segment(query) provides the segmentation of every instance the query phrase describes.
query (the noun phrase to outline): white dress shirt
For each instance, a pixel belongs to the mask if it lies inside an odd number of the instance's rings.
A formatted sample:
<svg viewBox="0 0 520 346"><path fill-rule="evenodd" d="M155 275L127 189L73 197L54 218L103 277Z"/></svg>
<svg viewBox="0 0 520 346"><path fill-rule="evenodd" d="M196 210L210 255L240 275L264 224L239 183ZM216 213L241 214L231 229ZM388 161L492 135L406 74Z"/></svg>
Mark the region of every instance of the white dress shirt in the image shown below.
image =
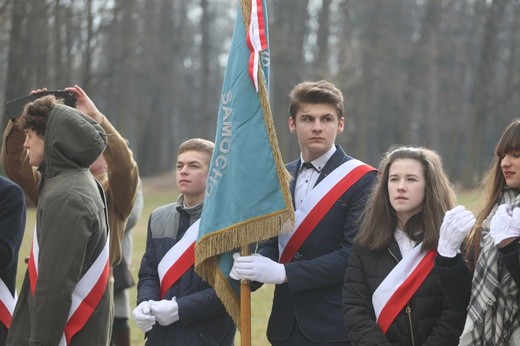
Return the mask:
<svg viewBox="0 0 520 346"><path fill-rule="evenodd" d="M395 233L394 231L394 236L399 246L400 251L403 258L416 246L416 241L410 239L408 235L402 231L396 228Z"/></svg>
<svg viewBox="0 0 520 346"><path fill-rule="evenodd" d="M304 159L300 153L300 157L302 165L300 167L295 186L295 207L297 208L314 186L317 180L322 169L330 158L334 153L336 151L336 147L333 145L325 154L317 158L311 162L316 169L303 167Z"/></svg>

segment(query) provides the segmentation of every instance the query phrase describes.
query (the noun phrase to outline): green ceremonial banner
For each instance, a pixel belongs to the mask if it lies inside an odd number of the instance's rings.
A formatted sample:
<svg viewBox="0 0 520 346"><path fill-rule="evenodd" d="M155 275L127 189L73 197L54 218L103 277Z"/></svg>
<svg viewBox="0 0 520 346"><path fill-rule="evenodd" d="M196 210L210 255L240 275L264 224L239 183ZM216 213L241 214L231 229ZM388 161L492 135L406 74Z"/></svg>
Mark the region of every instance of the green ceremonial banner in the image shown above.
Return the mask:
<svg viewBox="0 0 520 346"><path fill-rule="evenodd" d="M214 154L211 161L204 204L195 251L195 271L213 286L232 318L240 329L240 282L229 278L229 274L232 264L231 254L243 246L270 238L279 234L284 224L295 219L289 187L290 176L284 167L278 146L268 99L269 52L267 48L268 33L265 0L252 0L252 8L244 8L243 1L239 5L226 72L224 79L218 115Z"/></svg>

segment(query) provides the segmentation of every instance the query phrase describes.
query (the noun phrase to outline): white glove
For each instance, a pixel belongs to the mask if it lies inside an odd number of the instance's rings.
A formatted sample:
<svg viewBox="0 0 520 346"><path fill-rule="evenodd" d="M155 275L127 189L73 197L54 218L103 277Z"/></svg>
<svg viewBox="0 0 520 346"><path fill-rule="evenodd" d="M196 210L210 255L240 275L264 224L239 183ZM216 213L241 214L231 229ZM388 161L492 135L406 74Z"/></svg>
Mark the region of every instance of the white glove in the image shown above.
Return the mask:
<svg viewBox="0 0 520 346"><path fill-rule="evenodd" d="M257 281L262 283L279 284L283 283L286 278L285 266L259 254L254 254L250 256L242 256L238 253L234 253L233 256L234 261L230 276L237 279L245 279L253 281Z"/></svg>
<svg viewBox="0 0 520 346"><path fill-rule="evenodd" d="M474 225L476 221L474 214L463 206L459 205L445 213L443 221L440 228L440 235L437 250L440 255L452 258L456 256L464 239Z"/></svg>
<svg viewBox="0 0 520 346"><path fill-rule="evenodd" d="M232 279L239 280L241 279L237 273L237 271L235 265L235 261L233 261L233 265L229 274L229 275ZM237 252L233 254L233 260L234 260L238 257L240 257L240 253Z"/></svg>
<svg viewBox="0 0 520 346"><path fill-rule="evenodd" d="M171 324L179 320L178 307L175 297L171 300L166 300L156 301L150 300L149 302L152 315L155 316L156 321L162 326L166 326Z"/></svg>
<svg viewBox="0 0 520 346"><path fill-rule="evenodd" d="M511 212L511 207L507 204L503 204L498 207L496 212L493 216L490 223L490 234L494 241L494 245L499 245L503 241L511 238L515 238L520 236L520 208L514 208Z"/></svg>
<svg viewBox="0 0 520 346"><path fill-rule="evenodd" d="M132 314L135 321L138 326L143 332L147 332L151 330L156 321L155 317L151 315L150 307L148 301L143 301L133 310Z"/></svg>

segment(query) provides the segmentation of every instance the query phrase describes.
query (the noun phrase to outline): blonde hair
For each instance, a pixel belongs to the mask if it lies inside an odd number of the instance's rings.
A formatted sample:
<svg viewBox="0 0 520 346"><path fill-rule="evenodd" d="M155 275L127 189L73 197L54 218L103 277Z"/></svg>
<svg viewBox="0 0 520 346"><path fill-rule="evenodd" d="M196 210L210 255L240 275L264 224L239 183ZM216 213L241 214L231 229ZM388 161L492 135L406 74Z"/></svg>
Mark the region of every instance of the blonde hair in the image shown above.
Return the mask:
<svg viewBox="0 0 520 346"><path fill-rule="evenodd" d="M177 156L187 151L195 151L200 152L206 154L209 163L215 146L213 142L205 139L199 138L192 138L184 142L179 146Z"/></svg>

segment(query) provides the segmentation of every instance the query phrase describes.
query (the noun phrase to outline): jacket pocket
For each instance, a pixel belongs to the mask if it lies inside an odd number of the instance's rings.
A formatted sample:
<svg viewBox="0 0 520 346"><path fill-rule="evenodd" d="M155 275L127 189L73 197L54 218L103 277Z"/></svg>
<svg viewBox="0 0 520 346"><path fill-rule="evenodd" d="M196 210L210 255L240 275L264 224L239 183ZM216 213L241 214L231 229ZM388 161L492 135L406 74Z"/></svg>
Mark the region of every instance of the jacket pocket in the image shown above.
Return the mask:
<svg viewBox="0 0 520 346"><path fill-rule="evenodd" d="M341 289L331 288L325 288L323 291L323 296L325 301L329 303L337 305L341 305L342 302Z"/></svg>

